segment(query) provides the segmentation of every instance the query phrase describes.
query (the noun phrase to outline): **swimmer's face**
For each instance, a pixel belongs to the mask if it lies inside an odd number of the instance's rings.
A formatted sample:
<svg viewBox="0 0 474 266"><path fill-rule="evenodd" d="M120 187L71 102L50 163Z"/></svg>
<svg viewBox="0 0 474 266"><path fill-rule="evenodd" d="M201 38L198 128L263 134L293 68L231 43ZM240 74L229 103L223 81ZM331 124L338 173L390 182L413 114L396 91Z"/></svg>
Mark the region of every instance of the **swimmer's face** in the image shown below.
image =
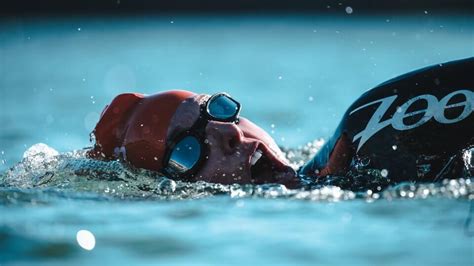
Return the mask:
<svg viewBox="0 0 474 266"><path fill-rule="evenodd" d="M230 184L234 183L247 184L281 183L289 187L297 187L298 179L295 172L283 157L281 151L272 138L262 129L247 119L240 117L238 123L222 122L209 120L204 130L205 142L208 147L208 152L202 163L198 166L197 171L194 175L194 180L215 183ZM167 134L168 142L172 141L170 137L190 129L200 116L200 105L206 102L210 95L201 94L189 98L179 105L173 117ZM262 155L257 161L260 152Z"/></svg>

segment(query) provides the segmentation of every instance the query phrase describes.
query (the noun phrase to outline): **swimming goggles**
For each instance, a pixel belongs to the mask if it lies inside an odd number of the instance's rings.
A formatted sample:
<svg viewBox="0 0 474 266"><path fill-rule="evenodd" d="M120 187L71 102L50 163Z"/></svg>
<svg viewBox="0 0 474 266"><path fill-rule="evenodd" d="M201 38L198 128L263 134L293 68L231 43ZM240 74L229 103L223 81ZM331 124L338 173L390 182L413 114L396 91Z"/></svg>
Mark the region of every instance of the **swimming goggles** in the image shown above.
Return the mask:
<svg viewBox="0 0 474 266"><path fill-rule="evenodd" d="M166 176L179 180L190 180L197 171L207 155L209 150L206 139L205 128L210 120L215 121L233 123L238 123L241 104L225 93L218 93L211 96L205 103L201 105L200 112L200 116L191 128L177 135L169 144L164 156L163 161L164 167L162 171Z"/></svg>

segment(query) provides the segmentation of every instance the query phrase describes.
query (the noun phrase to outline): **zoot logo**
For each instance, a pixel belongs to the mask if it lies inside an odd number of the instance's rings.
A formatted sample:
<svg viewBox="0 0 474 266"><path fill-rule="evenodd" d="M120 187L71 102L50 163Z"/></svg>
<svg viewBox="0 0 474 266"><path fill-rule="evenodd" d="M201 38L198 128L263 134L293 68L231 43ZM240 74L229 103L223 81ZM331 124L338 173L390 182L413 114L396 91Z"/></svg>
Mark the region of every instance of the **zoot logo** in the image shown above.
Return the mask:
<svg viewBox="0 0 474 266"><path fill-rule="evenodd" d="M403 131L419 127L433 118L438 122L444 124L449 124L456 123L468 117L473 112L474 104L474 92L469 90L459 90L450 93L439 101L435 96L428 94L421 95L410 99L399 107L392 117L384 121L381 121L382 118L398 96L394 95L365 104L353 110L349 115L374 104L381 103L378 107L367 124L366 128L354 136L353 141L354 142L360 139L358 146L357 151L375 134L390 124L394 129ZM407 112L408 108L414 103L421 100L427 101L427 105L426 109L416 110L418 111ZM455 118L446 118L445 110L457 107L463 107L463 111ZM418 121L412 124L405 124L404 119L419 114L424 114ZM455 96L460 94L464 95L465 99L464 101L448 105L448 102Z"/></svg>

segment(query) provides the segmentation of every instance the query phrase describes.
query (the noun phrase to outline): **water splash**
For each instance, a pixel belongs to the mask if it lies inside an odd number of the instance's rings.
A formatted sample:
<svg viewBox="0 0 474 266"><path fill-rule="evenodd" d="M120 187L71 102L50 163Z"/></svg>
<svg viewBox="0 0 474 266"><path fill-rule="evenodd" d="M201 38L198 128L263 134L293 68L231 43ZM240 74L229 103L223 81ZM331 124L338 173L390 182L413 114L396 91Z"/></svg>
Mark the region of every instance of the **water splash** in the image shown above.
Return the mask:
<svg viewBox="0 0 474 266"><path fill-rule="evenodd" d="M93 160L86 157L86 149L69 152L61 154L45 144L35 144L25 152L23 160L0 176L0 187L24 190L33 189L40 191L59 191L63 193L73 193L75 198L80 193L93 193L100 197L133 200L137 199L168 200L196 199L220 195L225 195L234 198L284 198L296 200L321 201L340 201L358 199L363 199L369 202L381 199L391 200L396 199L423 199L436 197L474 199L474 183L471 177L447 180L442 182L423 184L405 183L387 188L386 180L381 173L377 172L342 177L334 176L325 177L315 180L304 180L305 184L301 189L287 189L284 185L276 184L254 185L226 185L201 182L191 183L171 180L154 172L141 169L137 169L118 161L103 161ZM298 168L315 154L325 142L322 140L317 140L297 149L284 149L284 154L294 168Z"/></svg>

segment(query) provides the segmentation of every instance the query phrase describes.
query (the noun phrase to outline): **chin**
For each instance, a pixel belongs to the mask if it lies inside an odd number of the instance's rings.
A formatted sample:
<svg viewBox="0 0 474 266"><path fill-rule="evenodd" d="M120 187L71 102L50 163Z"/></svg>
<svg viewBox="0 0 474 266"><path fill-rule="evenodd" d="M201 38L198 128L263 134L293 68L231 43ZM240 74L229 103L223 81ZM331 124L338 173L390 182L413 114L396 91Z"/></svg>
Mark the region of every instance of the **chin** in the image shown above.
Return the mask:
<svg viewBox="0 0 474 266"><path fill-rule="evenodd" d="M276 183L283 184L290 188L298 187L300 183L295 170L287 164L285 160L281 158L277 152L269 148L267 144L261 142L256 147L249 160L250 167L249 168L251 183L256 184Z"/></svg>

